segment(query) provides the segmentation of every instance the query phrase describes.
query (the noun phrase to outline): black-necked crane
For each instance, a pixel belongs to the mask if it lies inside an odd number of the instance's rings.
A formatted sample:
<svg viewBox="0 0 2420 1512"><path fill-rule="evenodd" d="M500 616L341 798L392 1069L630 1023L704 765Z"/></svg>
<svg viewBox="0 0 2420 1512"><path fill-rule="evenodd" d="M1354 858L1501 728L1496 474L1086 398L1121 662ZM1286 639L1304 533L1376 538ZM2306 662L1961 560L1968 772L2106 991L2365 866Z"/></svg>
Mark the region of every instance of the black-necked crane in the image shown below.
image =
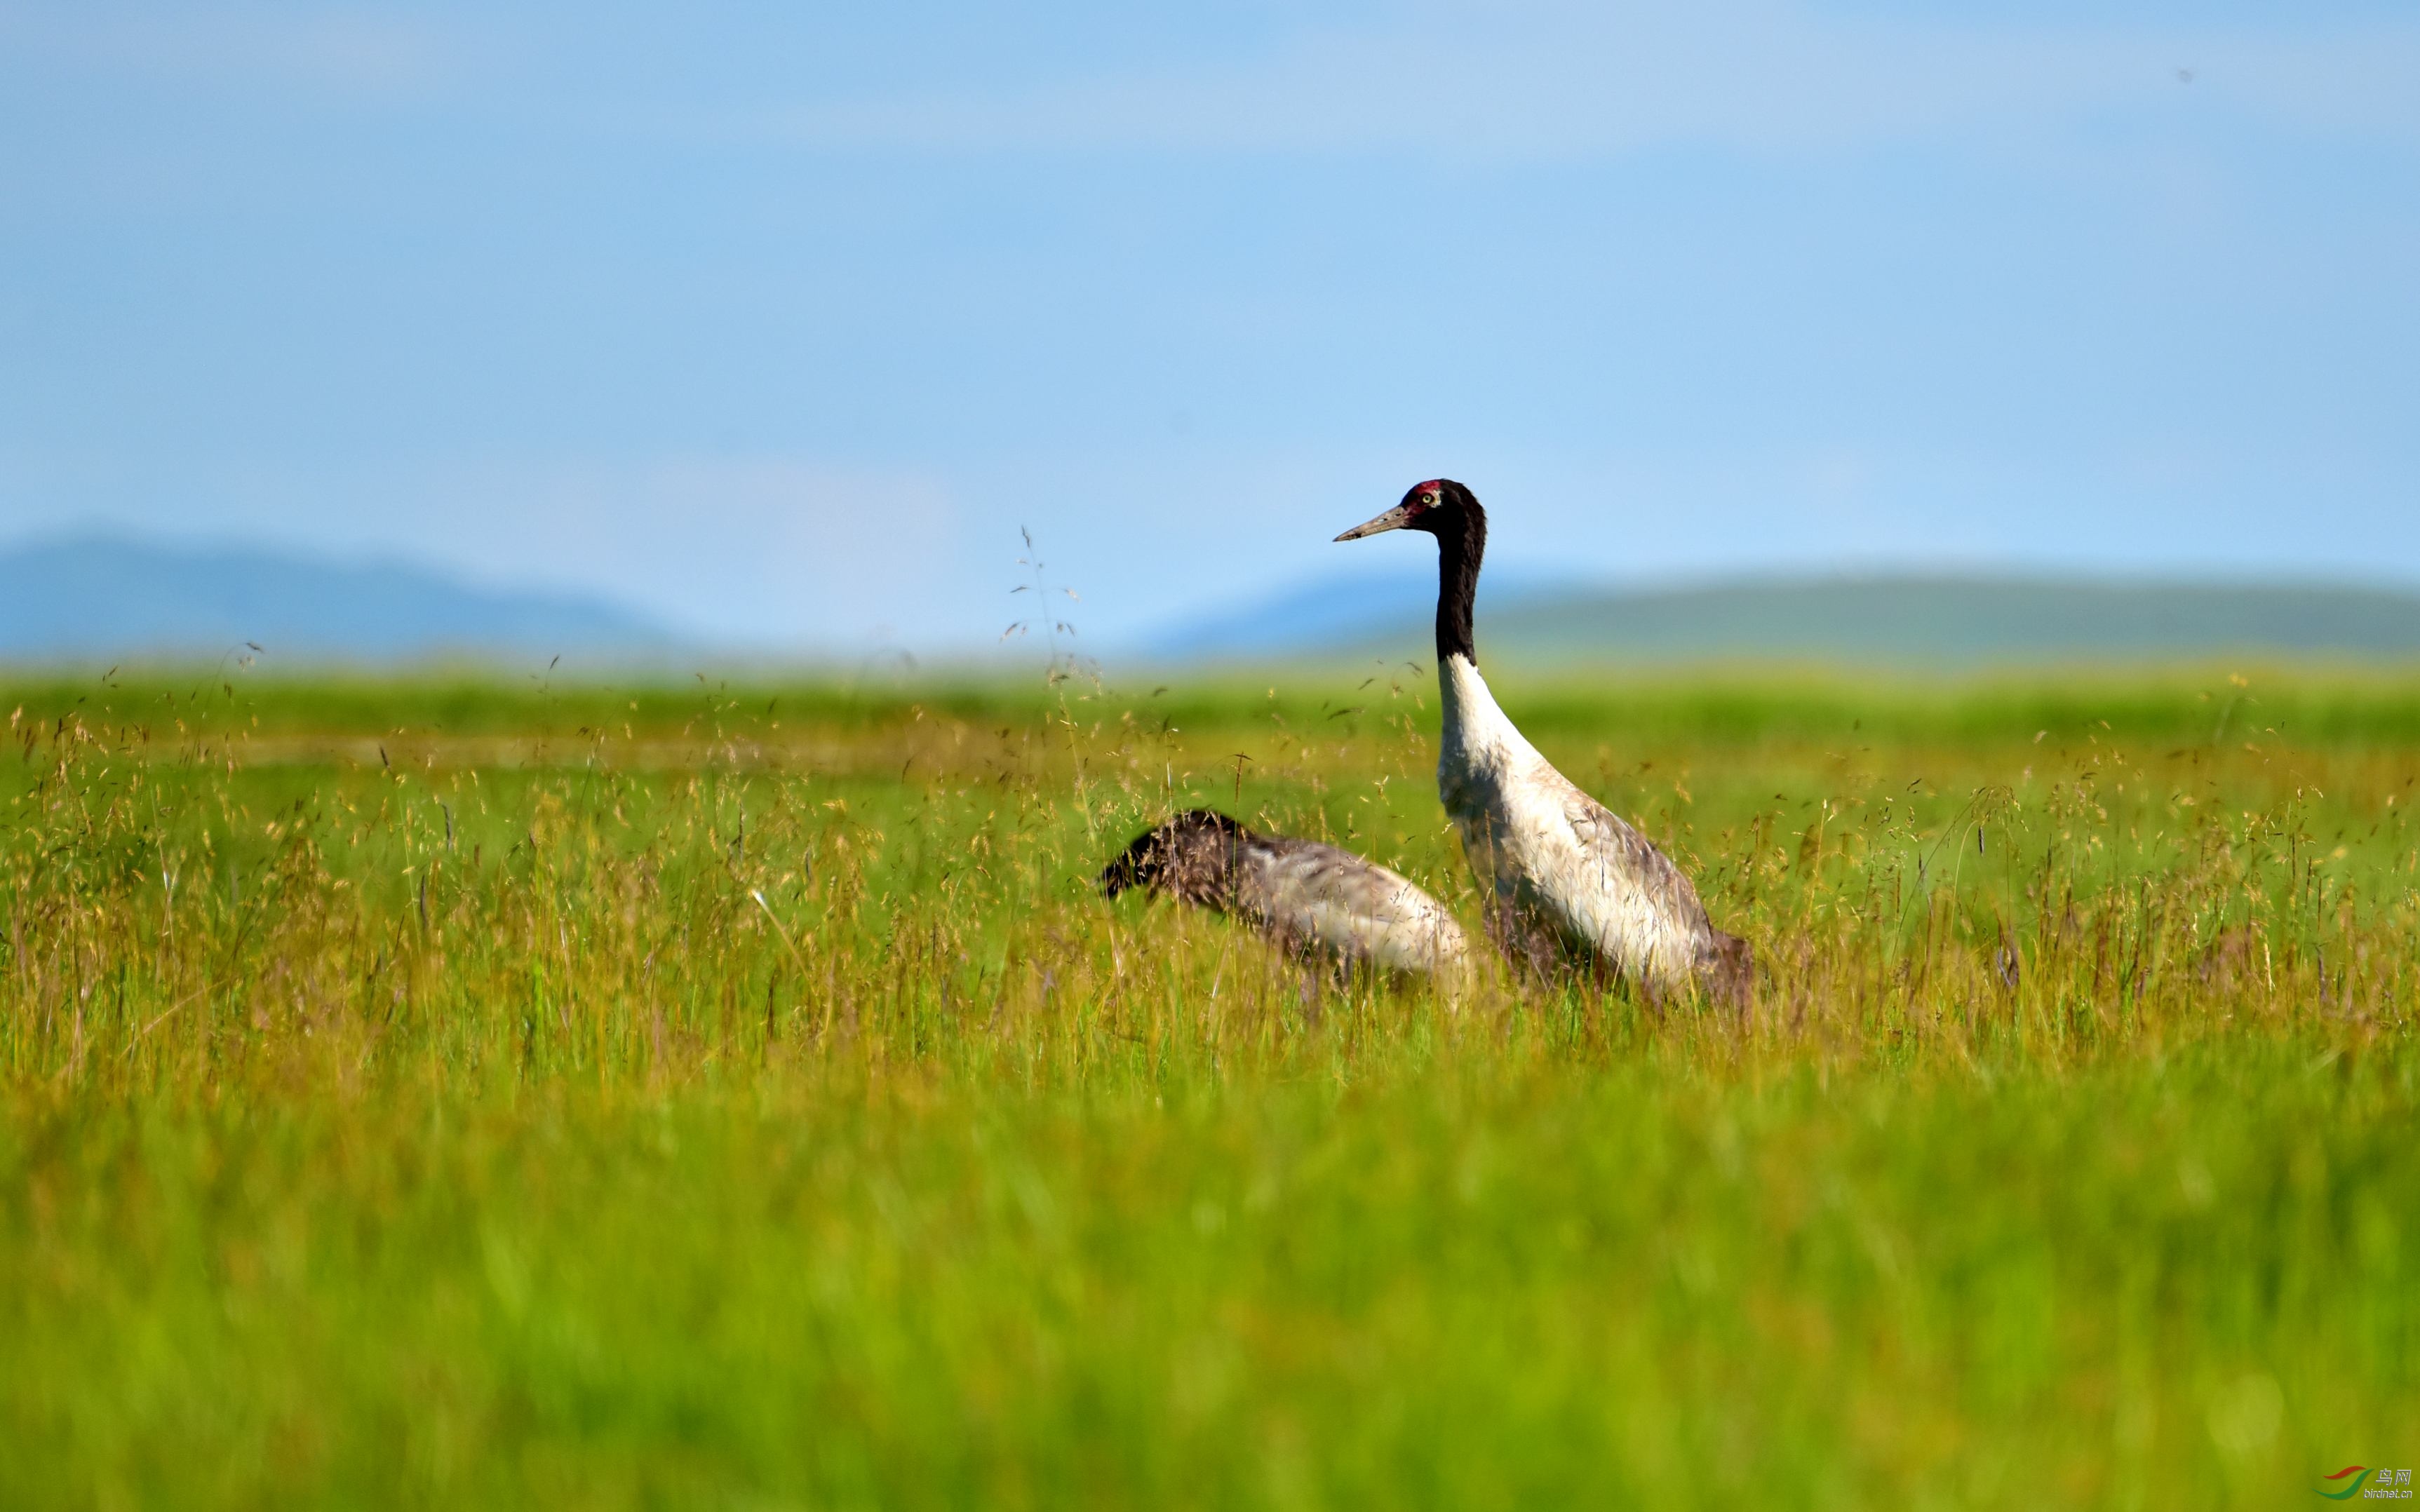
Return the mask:
<svg viewBox="0 0 2420 1512"><path fill-rule="evenodd" d="M1256 834L1223 813L1195 809L1178 814L1137 838L1101 874L1100 886L1110 898L1138 886L1216 912L1244 916L1280 947L1297 954L1325 956L1346 964L1366 964L1399 971L1434 972L1460 964L1467 956L1464 933L1454 918L1435 898L1398 873L1332 845L1303 839Z"/></svg>
<svg viewBox="0 0 2420 1512"><path fill-rule="evenodd" d="M1415 485L1393 509L1335 537L1343 542L1394 530L1424 531L1438 541L1440 575L1435 641L1443 705L1438 791L1473 870L1491 896L1489 931L1514 962L1541 967L1552 959L1602 962L1658 1000L1693 988L1727 1000L1744 1003L1754 971L1747 943L1713 927L1692 882L1644 836L1559 773L1501 711L1475 663L1473 603L1486 538L1486 515L1466 486L1440 478Z"/></svg>

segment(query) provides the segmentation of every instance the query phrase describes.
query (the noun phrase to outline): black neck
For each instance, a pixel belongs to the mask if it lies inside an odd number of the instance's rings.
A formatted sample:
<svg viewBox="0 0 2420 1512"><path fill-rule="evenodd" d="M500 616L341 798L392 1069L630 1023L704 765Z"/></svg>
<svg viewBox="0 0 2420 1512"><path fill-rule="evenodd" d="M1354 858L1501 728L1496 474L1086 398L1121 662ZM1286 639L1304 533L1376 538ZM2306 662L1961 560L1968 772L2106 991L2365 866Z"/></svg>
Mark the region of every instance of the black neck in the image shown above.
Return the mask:
<svg viewBox="0 0 2420 1512"><path fill-rule="evenodd" d="M1435 620L1435 649L1439 666L1456 654L1474 662L1473 620L1476 587L1485 543L1485 519L1474 503L1456 512L1461 517L1438 522L1440 583Z"/></svg>

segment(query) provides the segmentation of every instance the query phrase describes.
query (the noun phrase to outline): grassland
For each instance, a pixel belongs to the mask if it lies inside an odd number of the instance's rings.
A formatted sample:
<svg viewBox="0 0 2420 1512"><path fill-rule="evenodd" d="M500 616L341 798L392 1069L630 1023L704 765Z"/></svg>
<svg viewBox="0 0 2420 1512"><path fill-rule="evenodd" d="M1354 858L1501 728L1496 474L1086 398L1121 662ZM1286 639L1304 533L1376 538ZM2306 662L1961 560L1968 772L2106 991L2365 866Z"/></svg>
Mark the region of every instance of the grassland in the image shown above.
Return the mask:
<svg viewBox="0 0 2420 1512"><path fill-rule="evenodd" d="M1771 975L1746 1022L1574 988L1545 998L1492 977L1457 1003L1415 985L1314 980L1221 921L1090 893L1100 859L1171 805L1202 802L1355 845L1477 913L1432 794L1434 694L1404 669L1288 688L604 687L18 679L0 771L0 1503L34 1505L1049 1505L2260 1506L2297 1504L2341 1464L2420 1464L2419 878L2408 819L2420 769L2420 678L2283 672L1878 686L1776 676L1509 687L1507 705L1561 766L1688 860L1720 920L1755 939Z"/></svg>

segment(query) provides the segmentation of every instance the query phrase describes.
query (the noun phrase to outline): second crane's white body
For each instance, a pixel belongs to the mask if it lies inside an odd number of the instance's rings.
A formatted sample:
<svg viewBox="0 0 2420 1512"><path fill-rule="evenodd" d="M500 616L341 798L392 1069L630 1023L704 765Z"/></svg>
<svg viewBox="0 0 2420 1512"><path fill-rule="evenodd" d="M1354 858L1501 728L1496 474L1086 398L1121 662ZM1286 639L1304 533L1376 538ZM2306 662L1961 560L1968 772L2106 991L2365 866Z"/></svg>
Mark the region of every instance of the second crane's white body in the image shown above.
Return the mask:
<svg viewBox="0 0 2420 1512"><path fill-rule="evenodd" d="M1439 972L1462 965L1466 952L1463 932L1445 906L1403 875L1335 846L1300 838L1257 834L1213 810L1180 813L1137 838L1101 874L1101 887L1111 897L1136 886L1206 908L1248 918L1268 937L1292 952L1404 972Z"/></svg>
<svg viewBox="0 0 2420 1512"><path fill-rule="evenodd" d="M1238 855L1237 903L1274 937L1288 945L1398 971L1435 972L1460 964L1466 949L1461 928L1440 903L1398 872L1322 842L1245 834Z"/></svg>
<svg viewBox="0 0 2420 1512"><path fill-rule="evenodd" d="M1559 774L1504 715L1472 660L1454 654L1440 664L1443 723L1438 769L1439 795L1478 879L1491 892L1492 924L1509 951L1532 958L1549 949L1600 957L1626 977L1660 995L1683 989L1716 951L1716 937L1692 884L1652 842Z"/></svg>

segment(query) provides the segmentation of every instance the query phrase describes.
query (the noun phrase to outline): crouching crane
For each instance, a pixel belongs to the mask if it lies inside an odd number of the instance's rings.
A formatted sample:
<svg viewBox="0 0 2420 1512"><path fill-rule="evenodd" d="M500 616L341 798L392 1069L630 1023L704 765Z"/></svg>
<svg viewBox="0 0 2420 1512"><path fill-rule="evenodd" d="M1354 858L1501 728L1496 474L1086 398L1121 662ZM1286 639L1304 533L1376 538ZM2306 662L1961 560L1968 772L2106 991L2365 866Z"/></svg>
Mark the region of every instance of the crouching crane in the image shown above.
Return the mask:
<svg viewBox="0 0 2420 1512"><path fill-rule="evenodd" d="M1331 845L1297 838L1259 835L1214 810L1193 810L1178 814L1137 838L1100 875L1100 887L1109 898L1137 887L1220 913L1244 917L1281 948L1295 953L1405 972L1432 973L1461 964L1467 955L1464 931L1439 902L1400 874Z"/></svg>

